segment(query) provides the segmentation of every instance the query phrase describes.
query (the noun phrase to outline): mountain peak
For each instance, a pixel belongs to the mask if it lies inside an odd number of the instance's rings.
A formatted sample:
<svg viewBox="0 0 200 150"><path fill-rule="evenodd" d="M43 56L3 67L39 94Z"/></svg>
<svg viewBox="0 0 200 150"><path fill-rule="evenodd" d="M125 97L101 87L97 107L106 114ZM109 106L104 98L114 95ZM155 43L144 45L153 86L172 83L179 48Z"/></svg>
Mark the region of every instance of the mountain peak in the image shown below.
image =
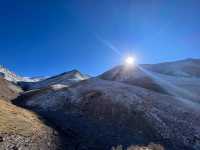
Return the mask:
<svg viewBox="0 0 200 150"><path fill-rule="evenodd" d="M166 93L151 77L142 70L140 66L128 67L121 65L119 65L108 71L99 76L102 79L107 80L120 82L125 83L131 85L137 86L148 89L159 92Z"/></svg>
<svg viewBox="0 0 200 150"><path fill-rule="evenodd" d="M74 69L68 72L76 73L80 73L80 71L76 69Z"/></svg>
<svg viewBox="0 0 200 150"><path fill-rule="evenodd" d="M37 78L23 77L20 76L11 71L2 65L0 65L0 77L5 79L9 81L17 83L18 82L23 82L21 81L26 82L34 82L42 80L42 77L41 79Z"/></svg>
<svg viewBox="0 0 200 150"><path fill-rule="evenodd" d="M63 87L65 86L69 86L80 81L90 78L88 76L84 75L79 71L75 69L73 69L73 70L59 74L43 80L38 82L27 84L29 83L25 83L28 85L25 85L25 90L26 88L31 89L37 89L44 88L50 86L54 86L58 85Z"/></svg>
<svg viewBox="0 0 200 150"><path fill-rule="evenodd" d="M23 79L23 78L10 71L10 70L6 68L2 65L0 65L0 69L1 77L2 77L7 80L12 82L16 82L24 80Z"/></svg>

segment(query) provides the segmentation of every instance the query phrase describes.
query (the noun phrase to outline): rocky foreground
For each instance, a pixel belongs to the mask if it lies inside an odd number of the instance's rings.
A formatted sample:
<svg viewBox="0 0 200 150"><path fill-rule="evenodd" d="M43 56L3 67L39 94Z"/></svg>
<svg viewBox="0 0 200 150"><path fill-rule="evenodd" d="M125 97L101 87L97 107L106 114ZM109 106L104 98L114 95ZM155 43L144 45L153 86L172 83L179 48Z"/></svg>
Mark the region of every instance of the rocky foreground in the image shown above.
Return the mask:
<svg viewBox="0 0 200 150"><path fill-rule="evenodd" d="M15 106L3 100L0 100L0 149L3 150L37 150L42 149L47 150L64 149L64 145L61 141L61 137L57 131L50 126L46 125L45 124L41 118L39 118L37 114Z"/></svg>

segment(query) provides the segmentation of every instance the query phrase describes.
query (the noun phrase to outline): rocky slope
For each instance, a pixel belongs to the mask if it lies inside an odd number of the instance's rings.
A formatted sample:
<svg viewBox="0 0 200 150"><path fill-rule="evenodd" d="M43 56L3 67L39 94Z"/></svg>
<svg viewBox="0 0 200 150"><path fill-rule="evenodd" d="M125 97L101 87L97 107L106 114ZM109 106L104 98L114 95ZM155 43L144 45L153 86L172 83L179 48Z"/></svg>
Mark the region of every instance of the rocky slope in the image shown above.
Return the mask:
<svg viewBox="0 0 200 150"><path fill-rule="evenodd" d="M59 133L57 131L50 127L46 125L45 124L36 114L21 108L15 106L10 103L3 100L0 100L0 149L3 150L40 150L38 149L50 150L65 149L64 145L61 141L61 137Z"/></svg>
<svg viewBox="0 0 200 150"><path fill-rule="evenodd" d="M187 149L188 150L196 150L200 148L200 131L198 118L200 117L200 111L184 103L175 97L161 94L142 88L135 86L117 82L103 80L94 78L76 84L70 87L65 87L61 89L48 88L24 93L18 100L18 104L20 103L25 107L31 108L40 113L62 129L64 133L70 130L74 135L74 141L81 142L80 146L86 146L86 149L110 149L112 145L116 145L120 144L124 145L139 144L146 144L153 142L162 144L166 149L173 150Z"/></svg>
<svg viewBox="0 0 200 150"><path fill-rule="evenodd" d="M67 142L62 142L63 139L67 140L64 136L55 129L54 130L54 126L46 125L47 124L45 120L41 120L41 117L34 113L16 106L12 104L12 100L18 97L23 91L16 83L7 80L0 76L0 150L34 150L43 149L48 150L67 149Z"/></svg>
<svg viewBox="0 0 200 150"><path fill-rule="evenodd" d="M23 92L21 88L15 84L9 81L5 80L5 79L0 77L0 99L3 99L9 101L13 99L14 99L19 96L19 94Z"/></svg>

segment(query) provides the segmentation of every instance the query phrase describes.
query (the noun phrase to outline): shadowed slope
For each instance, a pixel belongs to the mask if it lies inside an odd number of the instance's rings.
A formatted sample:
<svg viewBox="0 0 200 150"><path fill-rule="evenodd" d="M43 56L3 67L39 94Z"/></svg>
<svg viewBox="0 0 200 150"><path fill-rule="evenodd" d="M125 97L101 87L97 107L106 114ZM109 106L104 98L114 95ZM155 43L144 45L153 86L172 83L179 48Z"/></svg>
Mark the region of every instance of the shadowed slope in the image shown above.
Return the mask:
<svg viewBox="0 0 200 150"><path fill-rule="evenodd" d="M116 81L121 82L128 84L137 86L141 87L155 91L163 93L167 93L166 92L160 85L155 82L153 78L144 72L137 66L128 66L130 67L124 66L118 66L106 72L99 76L99 78L106 80Z"/></svg>
<svg viewBox="0 0 200 150"><path fill-rule="evenodd" d="M8 101L16 98L22 91L22 89L18 86L17 85L2 78L0 78L0 98Z"/></svg>
<svg viewBox="0 0 200 150"><path fill-rule="evenodd" d="M58 89L49 89L38 91L34 95L34 91L25 93L25 94L17 100L24 106L35 110L47 118L66 133L70 132L73 133L73 141L80 142L80 147L84 146L88 149L103 149L107 150L111 148L111 146L121 144L126 146L127 145L147 144L151 142L160 143L170 150L177 150L181 149L186 150L190 150L198 149L200 138L200 123L198 120L200 113L199 111L194 110L175 98L171 96L164 95L142 88L117 82L95 79L89 79L67 88Z"/></svg>

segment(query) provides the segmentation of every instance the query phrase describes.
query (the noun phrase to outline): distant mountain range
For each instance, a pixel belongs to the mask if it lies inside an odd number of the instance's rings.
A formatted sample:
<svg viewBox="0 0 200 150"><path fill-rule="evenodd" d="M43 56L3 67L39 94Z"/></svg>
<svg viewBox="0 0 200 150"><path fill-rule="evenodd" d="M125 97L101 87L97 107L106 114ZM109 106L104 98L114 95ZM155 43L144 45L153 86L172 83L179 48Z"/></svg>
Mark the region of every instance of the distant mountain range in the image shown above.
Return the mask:
<svg viewBox="0 0 200 150"><path fill-rule="evenodd" d="M1 77L9 81L17 83L18 82L36 82L44 79L47 77L22 77L18 75L17 75L13 72L12 72L8 69L0 65L0 77Z"/></svg>
<svg viewBox="0 0 200 150"><path fill-rule="evenodd" d="M132 145L147 145L151 143L159 144L163 146L154 146L153 150L163 150L162 147L168 150L200 150L200 82L200 59L186 59L178 61L155 64L147 64L131 66L121 65L107 71L96 77L89 77L76 70L69 71L52 77L46 78L36 81L24 80L25 78L16 75L4 68L0 72L2 73L0 85L0 91L6 90L6 92L0 92L0 96L7 101L2 102L9 106L8 110L12 107L25 107L27 113L31 113L28 110L35 112L34 117L39 116L43 121L43 125L39 120L33 121L44 127L45 131L40 138L42 142L38 141L39 137L38 135L35 142L31 142L33 137L28 135L29 142L21 142L21 145L14 141L14 147L24 149L25 144L31 149L36 147L31 146L33 143L38 146L42 145L44 149L83 150L110 150L113 146L122 145L125 147ZM31 121L27 118L25 119L30 122L25 122L22 126L14 123L11 125L23 129L15 131L14 135L19 137ZM1 126L0 120L0 142L2 137L7 137L11 132L4 134L7 130ZM4 144L4 148L11 145L6 140L2 140ZM21 110L17 108L18 117L22 115ZM10 118L17 113L6 113ZM15 91L12 97L10 91ZM3 108L0 107L0 113ZM41 132L39 128L36 129Z"/></svg>

